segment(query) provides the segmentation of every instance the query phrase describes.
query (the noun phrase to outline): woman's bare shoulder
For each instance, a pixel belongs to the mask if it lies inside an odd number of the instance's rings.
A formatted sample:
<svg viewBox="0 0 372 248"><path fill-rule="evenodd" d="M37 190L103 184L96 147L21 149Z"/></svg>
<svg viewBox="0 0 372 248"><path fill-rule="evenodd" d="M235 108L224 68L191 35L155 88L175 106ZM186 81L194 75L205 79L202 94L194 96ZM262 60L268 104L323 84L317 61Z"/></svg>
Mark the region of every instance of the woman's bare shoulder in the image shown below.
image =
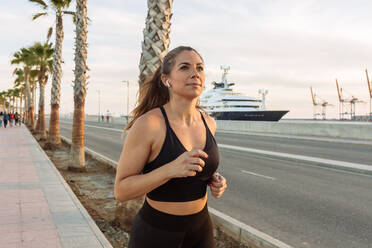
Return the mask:
<svg viewBox="0 0 372 248"><path fill-rule="evenodd" d="M147 134L147 133L151 132L149 133L157 132L163 128L164 123L163 119L162 114L159 108L156 108L149 111L142 115L134 122L132 127L130 128L138 131L143 132Z"/></svg>
<svg viewBox="0 0 372 248"><path fill-rule="evenodd" d="M217 128L215 119L205 112L202 111L202 113L205 119L208 126L208 127L212 133L214 135L216 131L216 127Z"/></svg>

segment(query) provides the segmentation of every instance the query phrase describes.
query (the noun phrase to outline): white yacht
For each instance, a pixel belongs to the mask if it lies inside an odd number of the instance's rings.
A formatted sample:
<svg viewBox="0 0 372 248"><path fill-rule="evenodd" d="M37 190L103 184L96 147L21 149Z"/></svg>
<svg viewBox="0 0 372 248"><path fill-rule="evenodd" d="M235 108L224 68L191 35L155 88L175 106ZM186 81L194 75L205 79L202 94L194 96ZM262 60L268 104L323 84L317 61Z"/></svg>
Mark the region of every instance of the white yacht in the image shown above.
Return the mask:
<svg viewBox="0 0 372 248"><path fill-rule="evenodd" d="M223 71L222 79L220 83L212 82L214 88L203 92L200 98L200 104L205 110L209 114L217 120L240 120L263 121L278 121L289 111L287 110L280 111L270 110L266 110L265 103L265 95L267 94L267 90L260 90L261 99L246 96L240 93L234 92L231 87L235 83L228 83L226 76L230 67L220 67Z"/></svg>

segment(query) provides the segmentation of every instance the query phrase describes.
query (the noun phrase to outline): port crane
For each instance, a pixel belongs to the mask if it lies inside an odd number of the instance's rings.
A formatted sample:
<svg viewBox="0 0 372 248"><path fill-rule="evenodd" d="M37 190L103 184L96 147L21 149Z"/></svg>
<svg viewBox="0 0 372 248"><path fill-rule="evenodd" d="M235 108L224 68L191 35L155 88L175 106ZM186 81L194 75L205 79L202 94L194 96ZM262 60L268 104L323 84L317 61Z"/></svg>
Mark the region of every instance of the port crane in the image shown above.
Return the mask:
<svg viewBox="0 0 372 248"><path fill-rule="evenodd" d="M344 91L346 92L343 88L339 87L338 81L336 78L336 85L338 93L339 103L339 112L340 120L342 120L346 119L345 116L350 115L350 119L353 120L355 120L355 107L356 103L362 103L365 102L355 97L351 94L347 92L350 96L352 97L348 99L345 99L343 95L343 91ZM344 110L349 104L350 112L349 111L348 113L346 109L344 113Z"/></svg>
<svg viewBox="0 0 372 248"><path fill-rule="evenodd" d="M372 121L372 86L370 81L369 78L367 68L365 71L366 73L367 81L369 92L370 99L369 100L370 105L369 112L369 121Z"/></svg>
<svg viewBox="0 0 372 248"><path fill-rule="evenodd" d="M321 98L315 94L313 92L312 87L310 87L311 94L312 98L313 106L313 119L317 119L317 116L321 116L321 117L324 121L326 118L326 107L329 106L335 106L331 104L330 104L326 101ZM317 110L319 105L321 110L319 113ZM317 101L318 98L321 102Z"/></svg>

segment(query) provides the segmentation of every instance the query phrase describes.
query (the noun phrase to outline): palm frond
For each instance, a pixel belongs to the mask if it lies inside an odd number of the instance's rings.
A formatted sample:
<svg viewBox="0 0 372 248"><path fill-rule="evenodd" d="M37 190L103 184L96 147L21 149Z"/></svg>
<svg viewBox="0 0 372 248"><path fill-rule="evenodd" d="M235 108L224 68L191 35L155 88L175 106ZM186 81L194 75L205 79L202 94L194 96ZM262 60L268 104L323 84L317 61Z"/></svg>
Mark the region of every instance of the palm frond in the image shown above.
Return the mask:
<svg viewBox="0 0 372 248"><path fill-rule="evenodd" d="M63 14L66 14L75 15L76 13L72 11L63 11Z"/></svg>
<svg viewBox="0 0 372 248"><path fill-rule="evenodd" d="M64 3L64 7L67 8L69 7L72 1L73 0L65 0L63 1Z"/></svg>
<svg viewBox="0 0 372 248"><path fill-rule="evenodd" d="M14 64L20 64L21 62L21 53L18 51L13 54L13 59L11 61L12 66Z"/></svg>
<svg viewBox="0 0 372 248"><path fill-rule="evenodd" d="M70 5L72 1L73 0L50 0L51 3L56 10L62 11L63 9L67 9Z"/></svg>
<svg viewBox="0 0 372 248"><path fill-rule="evenodd" d="M32 20L34 20L41 16L47 15L49 13L45 12L42 12L44 13L38 13L33 16Z"/></svg>
<svg viewBox="0 0 372 248"><path fill-rule="evenodd" d="M52 71L53 67L53 60L48 60L48 65L49 71Z"/></svg>
<svg viewBox="0 0 372 248"><path fill-rule="evenodd" d="M37 4L42 6L44 8L42 9L47 9L48 7L46 3L42 0L29 0L29 1Z"/></svg>
<svg viewBox="0 0 372 248"><path fill-rule="evenodd" d="M53 31L53 27L51 27L48 29L47 38L47 43L48 43L52 35Z"/></svg>
<svg viewBox="0 0 372 248"><path fill-rule="evenodd" d="M64 11L61 13L71 15L73 18L73 23L76 24L76 13L72 11Z"/></svg>

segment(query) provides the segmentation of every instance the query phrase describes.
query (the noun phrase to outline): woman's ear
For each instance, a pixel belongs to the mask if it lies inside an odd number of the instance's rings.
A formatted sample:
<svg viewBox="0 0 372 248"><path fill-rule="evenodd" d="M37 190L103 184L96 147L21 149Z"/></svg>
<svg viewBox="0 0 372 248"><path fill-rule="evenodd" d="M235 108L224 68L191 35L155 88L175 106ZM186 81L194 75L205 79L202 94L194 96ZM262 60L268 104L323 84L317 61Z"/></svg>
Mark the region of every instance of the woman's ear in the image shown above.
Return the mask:
<svg viewBox="0 0 372 248"><path fill-rule="evenodd" d="M164 85L167 86L166 83L167 79L165 75L163 73L161 76L161 80Z"/></svg>
<svg viewBox="0 0 372 248"><path fill-rule="evenodd" d="M170 82L166 77L164 74L161 76L161 80L164 85L168 88L172 87L171 86L171 83Z"/></svg>

